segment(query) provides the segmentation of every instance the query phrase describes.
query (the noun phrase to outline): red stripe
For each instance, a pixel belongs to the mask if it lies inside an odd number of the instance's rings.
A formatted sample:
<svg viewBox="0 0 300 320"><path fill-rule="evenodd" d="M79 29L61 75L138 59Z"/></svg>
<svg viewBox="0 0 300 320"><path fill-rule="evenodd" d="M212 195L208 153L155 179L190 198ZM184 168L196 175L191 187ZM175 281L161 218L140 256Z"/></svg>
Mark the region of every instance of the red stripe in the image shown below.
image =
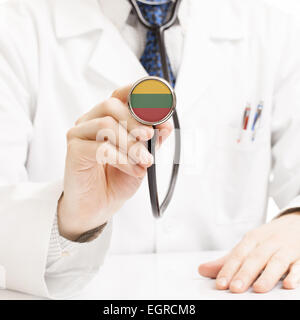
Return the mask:
<svg viewBox="0 0 300 320"><path fill-rule="evenodd" d="M169 108L133 108L133 112L141 119L148 122L156 122L160 121L166 117L169 114L170 110Z"/></svg>

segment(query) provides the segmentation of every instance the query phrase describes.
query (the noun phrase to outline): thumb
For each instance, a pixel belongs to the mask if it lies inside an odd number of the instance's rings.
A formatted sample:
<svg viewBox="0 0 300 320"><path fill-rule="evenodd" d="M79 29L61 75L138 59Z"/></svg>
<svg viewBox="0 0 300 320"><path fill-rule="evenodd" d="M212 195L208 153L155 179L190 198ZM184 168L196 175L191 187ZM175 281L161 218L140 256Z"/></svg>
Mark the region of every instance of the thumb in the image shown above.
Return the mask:
<svg viewBox="0 0 300 320"><path fill-rule="evenodd" d="M124 103L127 103L129 94L131 90L133 85L131 84L117 89L112 93L112 97L118 99Z"/></svg>
<svg viewBox="0 0 300 320"><path fill-rule="evenodd" d="M202 264L199 266L198 270L199 274L205 277L212 278L216 278L219 272L223 266L227 257L227 255L225 256L220 258L216 260Z"/></svg>

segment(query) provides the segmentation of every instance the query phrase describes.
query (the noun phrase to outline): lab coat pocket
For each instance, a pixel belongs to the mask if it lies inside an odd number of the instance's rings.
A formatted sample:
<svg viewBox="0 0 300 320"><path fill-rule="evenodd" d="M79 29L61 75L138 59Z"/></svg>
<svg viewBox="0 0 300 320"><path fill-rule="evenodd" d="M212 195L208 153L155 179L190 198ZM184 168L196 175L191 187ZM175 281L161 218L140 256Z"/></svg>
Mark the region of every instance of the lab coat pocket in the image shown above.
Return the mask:
<svg viewBox="0 0 300 320"><path fill-rule="evenodd" d="M216 157L215 162L216 168L215 172L216 200L215 204L216 224L223 224L242 223L262 220L265 212L270 166L270 141L267 128L258 128L254 142L252 139L252 135L250 131L244 131L240 143L237 142L240 133L238 128L226 127L218 129L216 147Z"/></svg>

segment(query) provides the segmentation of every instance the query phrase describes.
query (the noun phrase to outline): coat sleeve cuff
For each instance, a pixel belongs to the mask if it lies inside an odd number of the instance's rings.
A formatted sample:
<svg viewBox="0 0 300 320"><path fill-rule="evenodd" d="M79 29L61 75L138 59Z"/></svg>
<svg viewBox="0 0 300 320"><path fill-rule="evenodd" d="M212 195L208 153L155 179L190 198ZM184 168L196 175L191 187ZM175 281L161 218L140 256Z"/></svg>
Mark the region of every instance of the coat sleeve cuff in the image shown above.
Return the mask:
<svg viewBox="0 0 300 320"><path fill-rule="evenodd" d="M298 212L300 212L300 196L294 198L288 205L283 208L280 212L274 219L276 219L284 215L293 213Z"/></svg>
<svg viewBox="0 0 300 320"><path fill-rule="evenodd" d="M75 248L80 246L80 244L75 242L70 241L64 238L59 234L58 225L57 212L55 215L51 233L49 247L48 251L47 264L46 268L47 270L52 267L50 266L53 264L59 259L64 256L68 255Z"/></svg>
<svg viewBox="0 0 300 320"><path fill-rule="evenodd" d="M1 204L0 213L0 243L6 243L10 245L1 246L0 255L1 265L6 269L6 285L7 289L23 292L38 296L47 296L48 292L44 277L50 237L53 221L57 208L57 202L62 192L63 186L62 181L55 181L50 183L35 183L27 182L10 185L6 185L0 186L0 200Z"/></svg>
<svg viewBox="0 0 300 320"><path fill-rule="evenodd" d="M79 293L93 278L98 272L100 267L104 262L105 257L108 250L111 236L112 224L110 221L96 240L85 243L75 243L59 236L55 240L61 254L53 259L50 266L48 264L45 275L45 280L47 285L49 298L58 299L63 299L71 297Z"/></svg>

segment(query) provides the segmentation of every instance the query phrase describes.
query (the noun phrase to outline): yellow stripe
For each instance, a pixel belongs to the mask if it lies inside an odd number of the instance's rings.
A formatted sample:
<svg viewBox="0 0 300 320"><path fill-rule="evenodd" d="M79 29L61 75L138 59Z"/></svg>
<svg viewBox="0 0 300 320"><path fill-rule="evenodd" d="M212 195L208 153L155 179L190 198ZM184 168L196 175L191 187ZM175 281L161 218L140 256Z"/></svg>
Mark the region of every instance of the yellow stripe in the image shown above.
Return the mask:
<svg viewBox="0 0 300 320"><path fill-rule="evenodd" d="M132 93L133 94L171 94L171 92L169 88L162 82L157 80L145 80L136 86Z"/></svg>

